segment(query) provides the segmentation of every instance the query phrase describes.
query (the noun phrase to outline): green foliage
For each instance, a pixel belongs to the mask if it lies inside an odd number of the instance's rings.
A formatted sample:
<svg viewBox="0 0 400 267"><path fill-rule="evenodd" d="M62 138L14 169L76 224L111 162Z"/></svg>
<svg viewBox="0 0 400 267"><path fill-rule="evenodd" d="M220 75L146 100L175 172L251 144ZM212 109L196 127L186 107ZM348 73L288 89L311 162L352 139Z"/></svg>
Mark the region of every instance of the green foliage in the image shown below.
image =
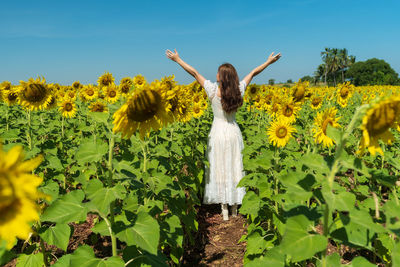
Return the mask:
<svg viewBox="0 0 400 267"><path fill-rule="evenodd" d="M367 85L393 85L400 84L400 80L398 74L393 70L389 64L383 60L373 58L365 61L361 61L357 62L350 66L346 74L346 75L356 86Z"/></svg>

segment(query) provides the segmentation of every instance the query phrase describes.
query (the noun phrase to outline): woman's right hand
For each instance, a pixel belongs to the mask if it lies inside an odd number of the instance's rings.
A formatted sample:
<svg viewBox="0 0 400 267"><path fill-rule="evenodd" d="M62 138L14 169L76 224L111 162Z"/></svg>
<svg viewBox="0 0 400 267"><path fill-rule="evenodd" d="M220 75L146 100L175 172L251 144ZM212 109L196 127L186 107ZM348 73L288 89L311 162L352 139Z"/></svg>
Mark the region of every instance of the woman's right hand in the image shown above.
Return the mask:
<svg viewBox="0 0 400 267"><path fill-rule="evenodd" d="M170 59L176 62L178 61L179 57L179 55L176 49L174 49L175 53L171 51L168 48L166 51L166 56Z"/></svg>
<svg viewBox="0 0 400 267"><path fill-rule="evenodd" d="M274 52L272 52L268 58L267 61L268 64L271 64L277 61L281 56L281 54L279 53L275 55L274 56Z"/></svg>

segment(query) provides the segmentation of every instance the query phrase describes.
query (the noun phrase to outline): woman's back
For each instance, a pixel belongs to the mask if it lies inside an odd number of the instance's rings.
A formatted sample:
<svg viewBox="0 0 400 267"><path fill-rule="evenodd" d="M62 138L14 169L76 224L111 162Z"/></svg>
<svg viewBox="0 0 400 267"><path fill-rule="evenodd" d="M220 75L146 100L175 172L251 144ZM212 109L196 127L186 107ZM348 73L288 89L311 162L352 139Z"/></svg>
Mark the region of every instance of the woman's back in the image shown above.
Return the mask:
<svg viewBox="0 0 400 267"><path fill-rule="evenodd" d="M214 119L221 120L226 122L233 123L237 121L235 119L236 111L231 112L227 113L223 110L221 101L221 97L217 95L219 90L218 85L217 83L213 83L209 80L204 81L204 88L211 102L211 104L214 116ZM243 97L245 91L246 85L244 81L239 82L239 89L241 93L242 97Z"/></svg>

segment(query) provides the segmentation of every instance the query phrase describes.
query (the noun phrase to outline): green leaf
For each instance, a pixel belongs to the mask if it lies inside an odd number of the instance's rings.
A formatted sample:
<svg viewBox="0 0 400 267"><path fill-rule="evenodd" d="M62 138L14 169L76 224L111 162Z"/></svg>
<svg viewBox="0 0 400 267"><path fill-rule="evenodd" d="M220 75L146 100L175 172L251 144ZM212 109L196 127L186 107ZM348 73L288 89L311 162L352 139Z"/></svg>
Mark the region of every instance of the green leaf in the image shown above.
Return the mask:
<svg viewBox="0 0 400 267"><path fill-rule="evenodd" d="M86 207L82 203L84 198L84 194L82 190L76 190L70 192L62 197L62 198L55 201L45 210L41 217L41 221L47 221L59 223L67 223L77 221L82 221L86 220L87 211Z"/></svg>
<svg viewBox="0 0 400 267"><path fill-rule="evenodd" d="M271 249L265 254L252 260L245 264L246 267L284 267L285 265L285 256L279 249L279 247L275 247Z"/></svg>
<svg viewBox="0 0 400 267"><path fill-rule="evenodd" d="M312 195L312 190L311 192L312 187L315 182L315 179L313 175L309 174L308 175L303 172L291 172L277 177L287 189L286 196L297 203L305 201L309 199Z"/></svg>
<svg viewBox="0 0 400 267"><path fill-rule="evenodd" d="M160 233L159 234L160 229L158 221L145 212L138 212L137 217L133 225L123 225L119 224L116 230L116 235L118 239L127 243L128 246L135 245L146 250L151 253L157 255L157 248L159 243Z"/></svg>
<svg viewBox="0 0 400 267"><path fill-rule="evenodd" d="M326 185L321 192L324 198L330 209L341 211L349 211L353 209L355 204L355 195L349 192L345 191L340 192L337 194L333 193Z"/></svg>
<svg viewBox="0 0 400 267"><path fill-rule="evenodd" d="M51 266L55 267L68 267L72 266L70 264L71 254L67 254L58 259L56 263Z"/></svg>
<svg viewBox="0 0 400 267"><path fill-rule="evenodd" d="M50 204L55 201L58 197L59 195L59 191L60 187L58 183L50 180L47 184L43 186L38 188L39 191L51 197L51 200L49 201L46 200L46 202Z"/></svg>
<svg viewBox="0 0 400 267"><path fill-rule="evenodd" d="M328 124L326 130L326 132L327 136L334 140L336 144L338 144L342 141L341 140L343 134L341 130L332 126L333 125Z"/></svg>
<svg viewBox="0 0 400 267"><path fill-rule="evenodd" d="M335 252L336 253L334 253L330 255L326 256L326 261L327 265L325 266L334 267L339 267L341 266L340 261L341 258L339 254ZM322 267L322 263L321 261L317 261L317 267Z"/></svg>
<svg viewBox="0 0 400 267"><path fill-rule="evenodd" d="M266 248L267 244L267 242L261 234L260 231L254 231L248 235L247 240L247 245L246 249L248 254L259 254L263 253Z"/></svg>
<svg viewBox="0 0 400 267"><path fill-rule="evenodd" d="M36 254L32 254L28 255L24 254L20 254L17 260L17 262L16 267L42 267L44 266L43 255L42 253L38 253Z"/></svg>
<svg viewBox="0 0 400 267"><path fill-rule="evenodd" d="M69 238L71 233L71 231L70 227L66 224L57 224L56 226L52 226L47 229L44 231L39 232L40 237L50 245L54 245L63 250L66 251L69 242Z"/></svg>
<svg viewBox="0 0 400 267"><path fill-rule="evenodd" d="M242 202L242 206L240 207L239 212L242 214L249 214L253 216L255 216L257 215L259 210L260 210L260 201L261 201L258 195L253 191L247 191L247 192L243 198Z"/></svg>
<svg viewBox="0 0 400 267"><path fill-rule="evenodd" d="M110 212L110 205L114 200L119 199L123 199L125 191L124 187L120 184L118 184L114 187L110 188L104 188L102 182L96 179L89 180L89 182L85 191L88 199L91 201L87 203L88 210L97 212L103 217L107 216Z"/></svg>
<svg viewBox="0 0 400 267"><path fill-rule="evenodd" d="M133 259L127 267L151 267L155 266L160 267L168 267L167 263L167 259L164 254L162 254L159 250L156 255L151 254L146 251L139 251L137 247L133 246L129 246L124 249L123 254L123 259L127 262L132 259Z"/></svg>
<svg viewBox="0 0 400 267"><path fill-rule="evenodd" d="M121 258L117 257L110 257L106 259L103 259L95 258L95 256L92 248L87 245L83 245L74 251L70 258L70 266L89 267L124 267L125 263L124 262Z"/></svg>
<svg viewBox="0 0 400 267"><path fill-rule="evenodd" d="M103 124L107 125L108 121L109 114L108 113L96 112L88 112L88 117L94 120L95 121L101 123L105 123Z"/></svg>
<svg viewBox="0 0 400 267"><path fill-rule="evenodd" d="M54 169L58 171L60 171L64 169L64 167L58 157L54 156L49 156L51 157L46 158L49 162L49 168Z"/></svg>
<svg viewBox="0 0 400 267"><path fill-rule="evenodd" d="M286 230L281 243L279 247L280 247L281 252L287 254L291 256L293 261L296 262L312 258L316 253L325 250L327 245L327 238L321 235L309 233L307 230L313 223L308 220L304 215L298 215L287 219Z"/></svg>
<svg viewBox="0 0 400 267"><path fill-rule="evenodd" d="M351 265L347 265L345 266L354 267L360 267L358 266L367 267L374 267L378 265L376 265L371 263L363 257L361 256L357 256L359 257L356 257L352 260ZM396 266L398 265L394 265L392 266Z"/></svg>
<svg viewBox="0 0 400 267"><path fill-rule="evenodd" d="M99 141L96 144L92 141L86 141L79 146L78 150L75 155L75 159L77 160L78 164L82 166L83 165L90 162L98 162L102 160L103 156L107 153L108 149L108 145L106 143Z"/></svg>
<svg viewBox="0 0 400 267"><path fill-rule="evenodd" d="M306 166L310 168L310 170L314 170L322 174L328 174L330 170L326 162L322 156L318 154L314 154L310 153L302 156L302 157L300 160L301 163Z"/></svg>

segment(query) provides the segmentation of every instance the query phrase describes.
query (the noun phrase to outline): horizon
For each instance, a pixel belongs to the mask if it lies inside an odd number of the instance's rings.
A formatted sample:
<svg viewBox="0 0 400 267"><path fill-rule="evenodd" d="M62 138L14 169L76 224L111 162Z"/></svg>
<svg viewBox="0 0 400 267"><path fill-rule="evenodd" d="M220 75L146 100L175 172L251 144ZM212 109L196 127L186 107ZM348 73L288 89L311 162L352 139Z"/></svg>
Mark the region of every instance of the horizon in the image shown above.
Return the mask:
<svg viewBox="0 0 400 267"><path fill-rule="evenodd" d="M44 76L49 83L72 84L75 80L85 84L97 82L97 78L106 72L112 73L117 83L124 77L132 77L142 73L149 82L166 76L175 75L175 80L181 84L187 84L195 80L175 63L166 58L164 50L176 48L183 60L194 67L207 79L214 81L219 64L228 62L234 65L241 79L254 68L263 63L271 52L281 52L282 58L253 79L253 83L268 83L268 79L275 79L275 83L284 83L290 79L294 82L306 75L312 76L318 65L322 63L320 53L326 48L347 48L350 55L354 55L357 62L373 58L383 59L398 73L400 73L400 56L396 49L400 39L398 32L400 23L396 17L400 4L393 0L379 6L374 1L330 1L322 3L314 0L260 3L256 1L214 1L191 2L177 1L170 3L159 1L148 2L128 1L117 1L110 4L105 1L64 1L55 3L42 0L33 2L25 1L4 3L0 13L3 19L0 29L0 39L3 49L0 71L0 82L7 80L15 84L22 80Z"/></svg>

